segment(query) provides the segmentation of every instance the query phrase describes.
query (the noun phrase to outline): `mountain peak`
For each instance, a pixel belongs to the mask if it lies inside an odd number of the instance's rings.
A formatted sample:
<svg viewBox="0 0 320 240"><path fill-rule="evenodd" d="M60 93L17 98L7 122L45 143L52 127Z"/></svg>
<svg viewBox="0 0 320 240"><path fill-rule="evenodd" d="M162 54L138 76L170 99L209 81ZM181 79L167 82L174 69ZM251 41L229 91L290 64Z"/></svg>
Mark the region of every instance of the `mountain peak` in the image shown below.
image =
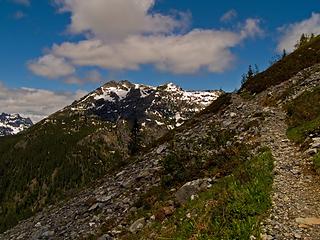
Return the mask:
<svg viewBox="0 0 320 240"><path fill-rule="evenodd" d="M33 125L33 124L30 118L25 118L16 113L14 114L1 113L0 116L0 136L3 136L16 134L24 130Z"/></svg>
<svg viewBox="0 0 320 240"><path fill-rule="evenodd" d="M175 91L183 91L183 89L179 86L171 82L165 84L164 85L160 85L158 88L162 89L169 92L172 91L170 92Z"/></svg>
<svg viewBox="0 0 320 240"><path fill-rule="evenodd" d="M101 86L102 88L115 87L124 87L129 88L134 87L134 83L133 85L130 81L126 80L121 80L119 81L113 80L110 81Z"/></svg>
<svg viewBox="0 0 320 240"><path fill-rule="evenodd" d="M75 102L71 107L71 111L89 111L103 118L108 121L114 122L120 119L130 119L134 116L143 122L147 119L153 119L162 123L163 117L171 119L168 124L168 128L171 129L176 125L179 120L178 126L182 124L182 119L189 119L191 113L198 112L206 107L221 95L221 91L186 91L173 83L169 83L156 87L132 83L126 80L121 81L111 81L103 85L95 91L90 93L79 101ZM182 116L176 119L175 116Z"/></svg>

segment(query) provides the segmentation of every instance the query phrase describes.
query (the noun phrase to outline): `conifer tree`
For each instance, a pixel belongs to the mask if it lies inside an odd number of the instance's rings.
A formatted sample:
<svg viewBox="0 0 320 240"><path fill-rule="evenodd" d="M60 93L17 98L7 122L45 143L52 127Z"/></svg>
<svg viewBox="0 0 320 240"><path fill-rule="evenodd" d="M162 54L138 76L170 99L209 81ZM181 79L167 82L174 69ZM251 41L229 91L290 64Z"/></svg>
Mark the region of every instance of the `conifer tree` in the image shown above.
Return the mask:
<svg viewBox="0 0 320 240"><path fill-rule="evenodd" d="M283 49L283 53L282 54L281 59L284 59L287 55L287 53L285 49Z"/></svg>
<svg viewBox="0 0 320 240"><path fill-rule="evenodd" d="M252 66L253 65L249 65L247 73L242 75L242 78L241 83L242 85L247 81L252 78L257 74L259 73L259 70L257 64L255 64L254 70Z"/></svg>
<svg viewBox="0 0 320 240"><path fill-rule="evenodd" d="M248 70L247 75L247 79L248 79L252 78L255 74L251 65L250 64Z"/></svg>
<svg viewBox="0 0 320 240"><path fill-rule="evenodd" d="M135 118L133 122L133 124L131 130L131 137L130 141L128 145L129 153L132 155L134 155L139 151L141 143L139 134L140 132L140 126L139 126L137 118Z"/></svg>

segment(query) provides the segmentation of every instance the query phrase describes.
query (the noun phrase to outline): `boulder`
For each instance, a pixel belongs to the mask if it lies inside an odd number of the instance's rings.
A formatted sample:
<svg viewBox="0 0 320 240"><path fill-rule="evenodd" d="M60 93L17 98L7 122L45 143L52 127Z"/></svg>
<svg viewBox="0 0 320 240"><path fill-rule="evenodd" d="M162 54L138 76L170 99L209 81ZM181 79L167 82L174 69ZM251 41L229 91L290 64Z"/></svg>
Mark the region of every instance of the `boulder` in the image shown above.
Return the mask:
<svg viewBox="0 0 320 240"><path fill-rule="evenodd" d="M104 235L98 238L98 240L110 240L115 239L108 234L104 234Z"/></svg>
<svg viewBox="0 0 320 240"><path fill-rule="evenodd" d="M233 112L231 112L230 115L231 118L233 118L237 116L237 114Z"/></svg>
<svg viewBox="0 0 320 240"><path fill-rule="evenodd" d="M206 178L204 179L199 179L189 182L185 184L176 192L175 196L177 201L181 204L183 204L187 202L191 197L192 196L198 194L198 193L207 189L212 185L209 183L213 180Z"/></svg>
<svg viewBox="0 0 320 240"><path fill-rule="evenodd" d="M310 146L312 147L310 148L320 148L320 138L318 137L316 138L312 138L313 141Z"/></svg>
<svg viewBox="0 0 320 240"><path fill-rule="evenodd" d="M97 201L101 203L109 202L112 198L114 196L110 195L108 196L102 196L97 198Z"/></svg>
<svg viewBox="0 0 320 240"><path fill-rule="evenodd" d="M143 228L145 224L145 218L141 218L137 220L130 226L129 230L131 233L135 233Z"/></svg>
<svg viewBox="0 0 320 240"><path fill-rule="evenodd" d="M53 237L55 233L54 231L46 231L42 234L42 238L43 237L47 239Z"/></svg>
<svg viewBox="0 0 320 240"><path fill-rule="evenodd" d="M90 207L88 211L93 211L103 206L101 203L96 203L94 204Z"/></svg>
<svg viewBox="0 0 320 240"><path fill-rule="evenodd" d="M305 154L312 156L316 154L317 154L317 149L313 148L307 150L306 149Z"/></svg>
<svg viewBox="0 0 320 240"><path fill-rule="evenodd" d="M167 146L168 145L164 144L162 145L161 145L157 148L156 153L159 154L163 152L167 147Z"/></svg>

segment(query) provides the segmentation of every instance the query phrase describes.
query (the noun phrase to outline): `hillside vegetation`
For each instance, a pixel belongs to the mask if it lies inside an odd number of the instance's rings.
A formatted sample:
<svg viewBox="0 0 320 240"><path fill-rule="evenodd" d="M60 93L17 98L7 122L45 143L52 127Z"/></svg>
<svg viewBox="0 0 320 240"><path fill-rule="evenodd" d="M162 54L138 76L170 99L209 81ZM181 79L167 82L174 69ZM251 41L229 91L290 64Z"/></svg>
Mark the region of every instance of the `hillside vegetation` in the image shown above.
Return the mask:
<svg viewBox="0 0 320 240"><path fill-rule="evenodd" d="M287 105L288 121L289 127L287 131L288 137L295 142L302 145L302 149L306 150L309 146L312 141L310 143L310 136L319 137L320 135L320 86L310 91L305 92ZM320 174L320 151L313 158L316 171Z"/></svg>
<svg viewBox="0 0 320 240"><path fill-rule="evenodd" d="M220 174L221 178L209 190L202 193L193 200L188 201L185 205L178 207L168 218L162 225L161 222L165 217L165 210L171 208L169 203L172 198L170 191L166 190L179 186L178 183L182 181L181 176L177 174L180 168L165 167L167 173L171 172L177 182L171 182L170 187L166 186L162 186L158 189L153 189L141 199L137 206L141 209L139 213L140 216L150 215L154 214L156 218L155 222L147 227L141 232L137 234L123 236L122 239L129 239L133 240L146 239L163 239L248 239L252 236L260 236L260 222L262 218L271 205L270 193L272 181L273 159L270 152L266 149L262 149L259 154L246 160L246 151L239 146L238 150L234 149L231 156L221 156L221 161L216 168L209 169L210 175ZM172 166L177 166L180 162L180 158L170 156L164 163L167 167L168 163L177 162ZM201 173L198 168L197 174Z"/></svg>
<svg viewBox="0 0 320 240"><path fill-rule="evenodd" d="M320 62L320 36L317 36L310 41L303 45L289 55L274 64L266 70L260 73L249 79L243 85L239 91L243 93L247 92L250 94L256 94L261 92L267 89L272 86L274 86L290 79L299 72L304 69L312 66Z"/></svg>
<svg viewBox="0 0 320 240"><path fill-rule="evenodd" d="M91 118L79 120L77 116L69 118L56 118L54 122L49 121L44 124L40 123L29 130L20 135L4 137L6 138L0 138L0 183L1 188L0 195L0 232L15 225L20 220L30 216L48 204L51 204L63 198L68 190L81 187L102 175L116 168L118 168L124 163L122 153L115 151L108 144L98 137L99 133L103 127L106 127L106 123ZM92 134L96 135L94 139L90 138Z"/></svg>
<svg viewBox="0 0 320 240"><path fill-rule="evenodd" d="M298 143L302 143L312 132L316 131L320 131L320 86L311 91L305 92L297 98L292 101L286 106L288 117L288 126L289 124L288 134L289 138Z"/></svg>

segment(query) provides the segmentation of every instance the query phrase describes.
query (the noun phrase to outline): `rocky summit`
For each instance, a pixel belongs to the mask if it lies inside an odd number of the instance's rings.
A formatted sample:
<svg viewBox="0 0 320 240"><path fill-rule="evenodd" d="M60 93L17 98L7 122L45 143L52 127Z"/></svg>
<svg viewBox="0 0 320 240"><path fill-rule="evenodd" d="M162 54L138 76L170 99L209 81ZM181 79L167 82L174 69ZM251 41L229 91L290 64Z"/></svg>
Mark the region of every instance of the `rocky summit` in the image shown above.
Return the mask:
<svg viewBox="0 0 320 240"><path fill-rule="evenodd" d="M3 136L16 134L32 126L33 124L30 118L24 118L22 117L18 114L9 114L4 113L0 114L0 136Z"/></svg>
<svg viewBox="0 0 320 240"><path fill-rule="evenodd" d="M133 123L135 120L141 127L141 131L147 131L146 137L155 135L149 131L158 129L158 131L163 132L163 129L171 130L181 125L195 114L207 107L223 93L222 91L186 91L171 83L155 87L138 84L134 84L128 81L111 81L102 86L95 91L89 94L65 109L64 110L76 114L86 112L90 114L99 116L103 120L114 123L123 120Z"/></svg>

